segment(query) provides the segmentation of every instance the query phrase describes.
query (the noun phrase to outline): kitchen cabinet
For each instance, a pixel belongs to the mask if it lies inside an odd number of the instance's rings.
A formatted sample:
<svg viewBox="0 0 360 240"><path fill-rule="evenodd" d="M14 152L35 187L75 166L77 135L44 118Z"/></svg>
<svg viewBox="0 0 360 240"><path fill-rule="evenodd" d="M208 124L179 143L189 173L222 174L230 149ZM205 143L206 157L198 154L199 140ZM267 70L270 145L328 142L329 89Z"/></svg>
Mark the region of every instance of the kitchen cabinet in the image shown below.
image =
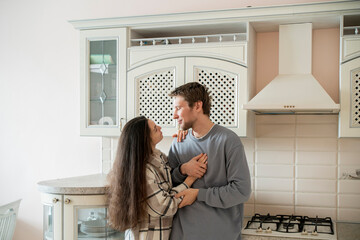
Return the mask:
<svg viewBox="0 0 360 240"><path fill-rule="evenodd" d="M80 63L80 77L81 81L80 88L81 94L80 109L81 113L80 118L80 134L88 136L119 136L122 122L126 117L126 62L127 32L127 28L114 28L112 29L102 29L81 31L80 38L80 54L81 58Z"/></svg>
<svg viewBox="0 0 360 240"><path fill-rule="evenodd" d="M116 231L108 226L107 221L107 210L105 190L105 176L100 174L93 175L46 181L38 183L39 190L41 191L41 199L43 206L43 239L48 240L101 239L112 239L120 240L124 239L124 233Z"/></svg>
<svg viewBox="0 0 360 240"><path fill-rule="evenodd" d="M161 60L144 65L128 72L128 99L127 101L128 119L142 115L151 119L162 127L163 136L170 136L177 131L175 120L172 119L173 113L173 102L172 98L168 96L172 89L183 84L184 82L184 58L170 58L172 59Z"/></svg>
<svg viewBox="0 0 360 240"><path fill-rule="evenodd" d="M176 121L172 120L173 110L173 99L167 95L175 88L189 81L198 81L209 87L213 94L212 121L234 130L238 135L243 137L254 136L249 123L253 118L253 114L239 108L244 103L252 96L254 82L253 75L254 67L253 60L249 61L249 51L253 55L252 49L247 46L254 44L255 39L248 40L256 35L248 22L240 22L237 27L238 33L208 34L186 36L169 35L167 31L160 37L138 38L144 34L141 30L131 31L125 28L81 30L81 135L94 136L119 136L122 125L128 120L139 115L143 115L152 119L162 127L164 136L170 136L177 131Z"/></svg>
<svg viewBox="0 0 360 240"><path fill-rule="evenodd" d="M189 57L215 59L239 65L244 68L240 75L246 75L247 87L245 95L246 101L252 98L255 94L256 37L257 33L276 32L281 24L312 22L314 29L325 28L336 28L340 26L342 30L341 53L341 62L350 61L360 54L358 50L360 40L350 32L358 31L358 15L360 3L356 1L334 1L336 2L316 3L283 6L257 7L187 13L166 14L158 15L69 21L81 34L81 135L104 136L120 136L121 125L134 116L145 113L140 108L138 86L134 79L140 79L141 74L151 74L146 69L146 64L155 64L156 72L162 68L155 63L162 61L163 67L178 72L179 67L174 68L174 63L166 62L178 58L184 58L184 73L177 72L173 72L174 79L168 80L165 85L172 85L172 89L182 83L189 82L186 64ZM242 126L231 127L240 136L253 137L254 121L253 113L245 113L239 106L235 106L235 118ZM157 116L155 120L161 120L167 136L176 127L167 115L161 119ZM92 52L91 44L106 45L108 40L114 45L111 49L99 47ZM161 111L153 104L146 107L146 111ZM241 92L241 96L236 96L235 103L241 102L244 96ZM233 44L237 45L238 51L232 52ZM168 98L164 108L168 111ZM105 79L111 76L110 85ZM99 55L103 57L104 61L99 60ZM184 80L174 78L180 78L184 74ZM218 106L216 112L222 107ZM218 100L213 102L218 105ZM161 88L161 94L165 94ZM343 15L347 16L340 20Z"/></svg>
<svg viewBox="0 0 360 240"><path fill-rule="evenodd" d="M339 137L360 137L360 32L360 15L350 15L346 16L343 16L342 24L342 39L341 37L342 45L341 51L342 60L340 68L340 98L341 110L339 116Z"/></svg>
<svg viewBox="0 0 360 240"><path fill-rule="evenodd" d="M209 88L212 97L211 120L216 123L231 129L240 136L245 137L249 135L250 131L247 127L248 125L248 111L240 109L240 106L248 101L249 97L248 91L250 82L246 65L246 43L221 43L223 44L212 43L169 46L169 48L163 47L161 49L157 46L130 48L130 61L135 68L128 71L128 93L131 98L127 100L128 118L144 115L152 119L161 126L165 136L171 136L177 129L176 121L172 120L173 112L173 100L168 95L174 88L185 83L194 81L203 84ZM149 62L138 67L137 66L142 62ZM163 58L163 60L157 60Z"/></svg>
<svg viewBox="0 0 360 240"><path fill-rule="evenodd" d="M340 98L341 109L339 117L340 117L339 124L339 137L360 137L360 57L359 57L341 65Z"/></svg>
<svg viewBox="0 0 360 240"><path fill-rule="evenodd" d="M233 130L239 137L246 137L251 135L251 129L249 129L248 116L251 113L245 110L241 109L241 105L246 103L249 99L248 88L249 81L246 67L241 65L226 61L217 59L198 57L189 57L186 62L186 81L196 81L208 87L211 92L212 100L212 107L210 113L210 118L213 122Z"/></svg>
<svg viewBox="0 0 360 240"><path fill-rule="evenodd" d="M63 239L62 222L63 222L62 213L62 208L61 203L62 199L62 195L52 194L43 194L41 195L41 199L43 206L43 239L46 240L59 240Z"/></svg>
<svg viewBox="0 0 360 240"><path fill-rule="evenodd" d="M341 21L341 32L342 40L341 38L342 43L341 48L341 61L342 63L353 59L360 56L360 15L358 14L354 14L352 15L346 15L342 16Z"/></svg>

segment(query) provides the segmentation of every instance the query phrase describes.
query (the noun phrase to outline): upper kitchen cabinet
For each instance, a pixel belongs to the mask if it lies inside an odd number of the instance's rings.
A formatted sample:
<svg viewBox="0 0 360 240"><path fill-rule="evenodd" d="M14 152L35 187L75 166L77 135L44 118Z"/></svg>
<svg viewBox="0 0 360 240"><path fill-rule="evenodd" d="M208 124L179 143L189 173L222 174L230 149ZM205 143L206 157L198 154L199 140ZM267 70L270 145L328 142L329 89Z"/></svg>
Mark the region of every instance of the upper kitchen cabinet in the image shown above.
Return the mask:
<svg viewBox="0 0 360 240"><path fill-rule="evenodd" d="M201 57L190 57L186 59L186 81L189 82L194 81L203 84L209 88L212 99L212 105L210 113L210 119L215 123L221 125L234 131L239 137L252 137L251 118L253 113L241 109L240 106L249 100L249 92L248 94L249 85L253 82L248 77L248 69L244 66L231 62L217 59Z"/></svg>
<svg viewBox="0 0 360 240"><path fill-rule="evenodd" d="M254 113L240 107L255 96L256 35L260 33L279 31L279 25L299 23L312 23L313 29L337 28L341 26L342 38L341 63L348 64L359 56L358 20L360 1L351 0L339 1L263 7L252 7L236 9L127 17L80 20L69 21L81 34L81 135L104 136L119 136L122 125L135 116L144 115L153 119L163 127L164 135L170 136L176 129L176 123L172 118L172 100L167 96L171 90L186 82L199 81L208 86L212 92L213 104L211 119L215 122L230 128L241 137L253 137ZM344 105L351 97L344 92L340 94L348 100L341 100L341 120L345 125L350 122L342 115L357 114L351 108ZM345 77L350 77L350 73L341 78L343 84ZM339 20L345 15L342 25ZM348 71L344 64L343 71Z"/></svg>
<svg viewBox="0 0 360 240"><path fill-rule="evenodd" d="M342 51L341 58L342 56L341 62L349 61L350 60L360 56L360 15L344 15L342 18L342 25L341 23L342 29L341 34L342 38L341 40L342 44L341 53Z"/></svg>
<svg viewBox="0 0 360 240"><path fill-rule="evenodd" d="M80 120L81 122L80 129L81 135L94 136L118 136L120 133L120 127L126 117L126 66L127 28L115 28L113 29L87 30L81 32L81 41L80 45L81 49L81 77L80 75L81 83L81 116Z"/></svg>
<svg viewBox="0 0 360 240"><path fill-rule="evenodd" d="M231 129L241 137L253 136L252 129L252 121L253 113L241 109L240 106L248 101L253 94L254 84L254 55L255 32L247 22L240 22L230 27L222 28L216 25L211 26L202 26L201 30L189 27L185 29L166 31L162 28L162 36L150 36L148 29L146 31L137 29L132 35L132 45L128 50L129 55L128 84L128 118L144 115L152 119L162 127L165 136L171 136L177 129L176 121L172 119L173 111L172 100L168 95L174 88L188 82L199 82L209 88L212 97L211 120L216 123ZM194 32L198 34L189 35ZM158 30L153 32L158 34Z"/></svg>
<svg viewBox="0 0 360 240"><path fill-rule="evenodd" d="M128 72L128 102L127 100L128 119L141 115L149 118L162 127L163 136L170 136L177 132L176 123L172 118L173 114L173 100L168 95L174 88L183 84L184 82L184 58L172 58L169 59L152 62L136 68Z"/></svg>
<svg viewBox="0 0 360 240"><path fill-rule="evenodd" d="M339 137L360 137L360 31L360 15L343 15L342 34L342 60L340 68L340 99L341 109L339 117Z"/></svg>

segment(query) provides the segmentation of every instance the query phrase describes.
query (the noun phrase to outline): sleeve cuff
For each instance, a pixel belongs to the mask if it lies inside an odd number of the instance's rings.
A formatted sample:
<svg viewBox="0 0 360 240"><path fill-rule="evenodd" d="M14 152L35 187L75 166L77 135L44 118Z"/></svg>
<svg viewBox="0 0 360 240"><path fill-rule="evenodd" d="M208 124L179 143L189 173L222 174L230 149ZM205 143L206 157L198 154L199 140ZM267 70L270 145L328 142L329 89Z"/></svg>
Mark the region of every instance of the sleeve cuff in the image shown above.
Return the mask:
<svg viewBox="0 0 360 240"><path fill-rule="evenodd" d="M207 189L199 189L198 195L197 198L198 201L202 201L205 202L206 200L206 195Z"/></svg>
<svg viewBox="0 0 360 240"><path fill-rule="evenodd" d="M189 188L186 183L185 184L184 182L180 184L172 189L172 191L176 192L174 193L179 193Z"/></svg>

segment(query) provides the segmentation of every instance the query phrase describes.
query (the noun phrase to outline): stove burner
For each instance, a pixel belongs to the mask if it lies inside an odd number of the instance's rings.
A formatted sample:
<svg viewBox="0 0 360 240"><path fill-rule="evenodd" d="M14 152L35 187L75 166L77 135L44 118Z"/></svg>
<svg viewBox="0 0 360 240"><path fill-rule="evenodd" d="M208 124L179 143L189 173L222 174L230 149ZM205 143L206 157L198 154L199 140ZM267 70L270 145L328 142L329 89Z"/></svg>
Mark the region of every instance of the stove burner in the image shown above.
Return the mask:
<svg viewBox="0 0 360 240"><path fill-rule="evenodd" d="M334 235L333 225L332 221L330 217L324 218L318 218L318 216L311 218L307 216L289 215L271 215L269 214L265 215L255 214L248 222L245 229L256 229L257 233L258 232L266 231L264 232L270 233L273 231L283 232L290 233L300 233L304 235L308 234L316 235L320 233L330 234Z"/></svg>
<svg viewBox="0 0 360 240"><path fill-rule="evenodd" d="M334 234L332 221L330 217L322 218L318 218L318 216L317 216L314 218L310 218L306 216L304 218L303 229L306 229L306 231L311 232L317 234L317 233L321 233Z"/></svg>
<svg viewBox="0 0 360 240"><path fill-rule="evenodd" d="M255 214L250 221L248 221L246 228L255 229L260 232L261 231L264 229L267 229L268 231L273 230L271 231L276 231L280 222L280 219L276 216L272 216L269 214L265 215Z"/></svg>

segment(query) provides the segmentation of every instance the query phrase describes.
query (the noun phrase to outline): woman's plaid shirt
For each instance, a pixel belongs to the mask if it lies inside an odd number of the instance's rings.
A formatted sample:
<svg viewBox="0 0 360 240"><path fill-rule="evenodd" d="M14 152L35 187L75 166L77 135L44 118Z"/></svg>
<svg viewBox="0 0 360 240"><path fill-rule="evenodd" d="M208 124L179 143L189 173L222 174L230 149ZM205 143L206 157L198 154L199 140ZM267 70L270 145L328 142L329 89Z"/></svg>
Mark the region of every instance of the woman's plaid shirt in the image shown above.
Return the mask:
<svg viewBox="0 0 360 240"><path fill-rule="evenodd" d="M147 211L148 215L146 220L139 223L138 228L126 232L126 239L147 240L159 239L164 240L169 239L173 217L177 211L179 203L182 201L174 197L176 193L181 192L189 187L184 183L181 184L173 188L171 178L170 169L166 155L159 150L155 149L151 159L147 165L146 173L147 189Z"/></svg>

